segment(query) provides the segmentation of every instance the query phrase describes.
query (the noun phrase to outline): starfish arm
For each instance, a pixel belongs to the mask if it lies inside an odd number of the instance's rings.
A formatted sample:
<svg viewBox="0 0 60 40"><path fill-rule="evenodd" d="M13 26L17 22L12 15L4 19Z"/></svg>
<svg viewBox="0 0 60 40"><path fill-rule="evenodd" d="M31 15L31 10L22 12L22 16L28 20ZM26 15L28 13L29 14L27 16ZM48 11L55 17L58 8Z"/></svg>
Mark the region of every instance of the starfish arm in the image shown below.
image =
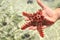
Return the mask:
<svg viewBox="0 0 60 40"><path fill-rule="evenodd" d="M41 27L39 26L38 25L37 30L42 38L43 36L44 38L44 33Z"/></svg>
<svg viewBox="0 0 60 40"><path fill-rule="evenodd" d="M26 12L21 13L24 14L22 15L27 17L28 17L28 18L32 16L33 15Z"/></svg>
<svg viewBox="0 0 60 40"><path fill-rule="evenodd" d="M25 25L23 25L21 29L23 30L31 26L30 22L26 23Z"/></svg>
<svg viewBox="0 0 60 40"><path fill-rule="evenodd" d="M45 20L46 23L45 24L46 26L50 26L50 25L54 24L54 22L47 20Z"/></svg>
<svg viewBox="0 0 60 40"><path fill-rule="evenodd" d="M32 18L33 14L28 14L30 13L23 12L23 14L22 12L23 16L27 17L26 21L32 20Z"/></svg>
<svg viewBox="0 0 60 40"><path fill-rule="evenodd" d="M45 21L47 22L47 25L51 25L55 22L47 21Z"/></svg>

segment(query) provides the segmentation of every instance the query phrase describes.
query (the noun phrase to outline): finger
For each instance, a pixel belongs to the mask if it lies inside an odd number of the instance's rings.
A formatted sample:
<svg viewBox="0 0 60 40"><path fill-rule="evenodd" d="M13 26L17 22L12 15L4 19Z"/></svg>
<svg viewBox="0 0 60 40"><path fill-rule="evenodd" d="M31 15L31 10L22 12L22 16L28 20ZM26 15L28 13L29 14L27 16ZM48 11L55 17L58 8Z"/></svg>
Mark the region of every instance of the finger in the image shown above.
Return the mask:
<svg viewBox="0 0 60 40"><path fill-rule="evenodd" d="M48 27L45 25L41 28L44 29Z"/></svg>
<svg viewBox="0 0 60 40"><path fill-rule="evenodd" d="M28 30L36 30L37 28L32 26L28 28L30 29Z"/></svg>
<svg viewBox="0 0 60 40"><path fill-rule="evenodd" d="M39 0L37 0L38 5L43 8L44 8L44 4Z"/></svg>

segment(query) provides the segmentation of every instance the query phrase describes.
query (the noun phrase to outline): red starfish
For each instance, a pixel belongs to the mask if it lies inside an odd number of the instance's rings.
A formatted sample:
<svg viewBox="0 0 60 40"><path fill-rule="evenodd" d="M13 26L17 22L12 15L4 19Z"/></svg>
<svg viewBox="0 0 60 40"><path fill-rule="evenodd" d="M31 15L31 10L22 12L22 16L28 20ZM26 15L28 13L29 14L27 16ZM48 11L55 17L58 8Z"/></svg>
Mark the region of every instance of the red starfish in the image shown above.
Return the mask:
<svg viewBox="0 0 60 40"><path fill-rule="evenodd" d="M27 28L32 26L35 27L36 26L37 27L37 31L38 31L41 37L44 37L43 28L41 27L45 27L42 25L50 25L54 23L55 22L53 22L46 20L42 14L42 10L38 10L36 13L30 14L23 12L23 15L27 17L29 20L28 19L29 22L22 26L24 27L20 28L23 30Z"/></svg>

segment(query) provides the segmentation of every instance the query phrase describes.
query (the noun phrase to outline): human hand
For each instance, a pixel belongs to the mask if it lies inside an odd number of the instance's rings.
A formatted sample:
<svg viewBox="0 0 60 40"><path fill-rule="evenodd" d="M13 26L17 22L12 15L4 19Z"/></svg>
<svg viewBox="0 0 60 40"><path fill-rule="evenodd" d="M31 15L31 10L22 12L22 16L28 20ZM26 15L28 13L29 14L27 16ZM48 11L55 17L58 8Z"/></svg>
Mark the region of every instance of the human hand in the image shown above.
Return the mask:
<svg viewBox="0 0 60 40"><path fill-rule="evenodd" d="M49 21L54 22L58 19L58 16L56 12L47 6L43 4L40 0L37 0L38 5L42 8L42 12L45 19ZM49 26L50 26L50 25L49 24ZM46 27L46 26L45 25L45 27Z"/></svg>

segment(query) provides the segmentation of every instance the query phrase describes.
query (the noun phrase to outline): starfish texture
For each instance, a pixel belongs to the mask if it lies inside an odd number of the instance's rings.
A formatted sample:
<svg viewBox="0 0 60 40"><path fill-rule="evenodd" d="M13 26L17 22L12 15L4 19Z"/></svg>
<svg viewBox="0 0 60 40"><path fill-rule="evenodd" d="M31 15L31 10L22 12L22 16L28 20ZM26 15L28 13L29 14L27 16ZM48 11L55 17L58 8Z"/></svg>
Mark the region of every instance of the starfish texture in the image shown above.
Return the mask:
<svg viewBox="0 0 60 40"><path fill-rule="evenodd" d="M24 12L23 11L23 16L26 16L27 17L29 22L23 25L23 27L21 29L23 30L29 27L34 26L32 27L37 27L37 31L38 31L41 37L44 37L44 34L42 26L43 28L45 24L46 26L51 25L55 22L50 21L45 18L44 17L42 14L42 10L39 10L35 13L31 14Z"/></svg>

